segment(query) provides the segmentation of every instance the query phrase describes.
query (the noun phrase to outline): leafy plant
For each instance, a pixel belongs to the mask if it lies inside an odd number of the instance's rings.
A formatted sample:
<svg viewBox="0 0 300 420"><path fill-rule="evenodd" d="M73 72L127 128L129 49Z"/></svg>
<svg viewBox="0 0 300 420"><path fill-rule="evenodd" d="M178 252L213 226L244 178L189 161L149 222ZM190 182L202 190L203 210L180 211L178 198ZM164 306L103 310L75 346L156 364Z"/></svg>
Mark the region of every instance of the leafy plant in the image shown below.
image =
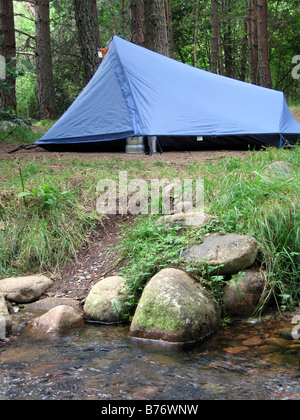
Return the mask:
<svg viewBox="0 0 300 420"><path fill-rule="evenodd" d="M29 197L33 199L35 205L36 205L41 209L46 209L53 208L57 207L60 203L67 203L71 205L75 205L74 204L70 197L71 193L67 191L62 192L56 188L49 185L45 185L34 189L30 191L23 191L18 194L18 197L21 198Z"/></svg>

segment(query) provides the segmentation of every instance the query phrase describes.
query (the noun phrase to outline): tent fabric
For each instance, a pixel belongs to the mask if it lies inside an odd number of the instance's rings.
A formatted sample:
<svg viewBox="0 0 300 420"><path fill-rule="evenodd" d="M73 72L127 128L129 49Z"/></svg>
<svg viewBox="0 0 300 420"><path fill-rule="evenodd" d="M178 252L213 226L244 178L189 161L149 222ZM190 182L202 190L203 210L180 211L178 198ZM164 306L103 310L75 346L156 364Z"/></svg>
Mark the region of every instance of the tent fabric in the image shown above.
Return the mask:
<svg viewBox="0 0 300 420"><path fill-rule="evenodd" d="M184 138L184 136L229 136L257 136L262 143L268 143L268 137L276 135L279 143L280 135L285 138L294 137L300 134L300 124L293 118L282 92L261 87L204 71L179 62L114 36L109 46L109 50L96 73L86 87L66 112L42 138L35 143L41 146L55 144L67 144L110 141L133 136L175 136Z"/></svg>

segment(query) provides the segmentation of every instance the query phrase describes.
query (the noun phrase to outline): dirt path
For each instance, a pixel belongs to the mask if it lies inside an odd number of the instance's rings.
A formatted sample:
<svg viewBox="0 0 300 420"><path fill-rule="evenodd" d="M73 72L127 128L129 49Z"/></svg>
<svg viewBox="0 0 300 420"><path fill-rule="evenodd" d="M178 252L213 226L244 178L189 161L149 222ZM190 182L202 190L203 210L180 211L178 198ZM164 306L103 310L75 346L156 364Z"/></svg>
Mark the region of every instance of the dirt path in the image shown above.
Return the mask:
<svg viewBox="0 0 300 420"><path fill-rule="evenodd" d="M78 300L82 305L92 286L99 281L106 277L116 275L124 262L121 258L120 253L116 247L123 235L123 229L124 225L130 226L134 225L134 217L130 216L115 215L106 218L102 226L98 226L97 231L87 235L88 242L77 252L77 261L72 262L57 268L56 272L51 276L54 281L53 285L47 292L45 296L50 297L66 297Z"/></svg>
<svg viewBox="0 0 300 420"><path fill-rule="evenodd" d="M245 157L248 151L227 150L213 151L195 151L189 152L185 151L181 152L165 152L161 154L158 153L153 156L142 154L128 154L120 152L98 152L92 153L72 152L48 152L41 148L37 148L32 150L21 150L12 154L7 153L17 149L16 145L0 143L0 159L17 159L15 158L37 160L41 159L70 160L74 158L87 161L97 161L114 159L118 158L120 161L133 160L138 160L142 162L154 163L154 162L159 161L167 163L175 163L182 164L194 162L196 161L201 162L208 160L218 160L232 156Z"/></svg>

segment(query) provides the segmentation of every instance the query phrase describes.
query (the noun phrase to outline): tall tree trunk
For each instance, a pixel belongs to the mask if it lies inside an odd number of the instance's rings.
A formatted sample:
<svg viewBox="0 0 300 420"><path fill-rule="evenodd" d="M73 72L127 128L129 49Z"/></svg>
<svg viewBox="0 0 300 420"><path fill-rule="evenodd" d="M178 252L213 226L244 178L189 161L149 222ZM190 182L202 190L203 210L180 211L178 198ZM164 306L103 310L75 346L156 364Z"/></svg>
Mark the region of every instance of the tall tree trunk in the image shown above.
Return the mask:
<svg viewBox="0 0 300 420"><path fill-rule="evenodd" d="M169 57L171 58L175 58L175 52L174 39L173 26L172 7L172 0L167 0L167 18L168 30L169 50Z"/></svg>
<svg viewBox="0 0 300 420"><path fill-rule="evenodd" d="M248 32L249 62L250 60L250 79L251 83L255 84L259 84L258 63L258 26L257 21L258 17L257 10L257 0L252 0L248 2L247 22Z"/></svg>
<svg viewBox="0 0 300 420"><path fill-rule="evenodd" d="M16 65L15 61L16 53L15 30L14 23L13 0L0 0L0 54L5 62L5 80L0 80L0 110L5 110L9 107L16 111L16 100L15 77L15 69Z"/></svg>
<svg viewBox="0 0 300 420"><path fill-rule="evenodd" d="M50 21L49 0L35 0L35 13L36 35L36 68L37 90L37 94L39 106L40 116L41 119L54 119L56 116L55 93L53 79L53 74L52 59L50 37Z"/></svg>
<svg viewBox="0 0 300 420"><path fill-rule="evenodd" d="M218 25L218 57L219 73L220 75L224 75L224 65L223 52L221 36L220 29L220 25Z"/></svg>
<svg viewBox="0 0 300 420"><path fill-rule="evenodd" d="M95 29L95 33L97 45L97 47L99 50L101 46L100 39L100 34L99 25L98 12L96 0L90 0L91 4L91 8L94 21Z"/></svg>
<svg viewBox="0 0 300 420"><path fill-rule="evenodd" d="M144 20L144 4L143 0L130 0L129 9L130 7L130 38L131 42L141 46L145 46Z"/></svg>
<svg viewBox="0 0 300 420"><path fill-rule="evenodd" d="M219 38L219 29L218 8L218 0L212 0L211 2L212 16L212 27L211 48L211 72L216 73L217 73L218 64Z"/></svg>
<svg viewBox="0 0 300 420"><path fill-rule="evenodd" d="M114 25L114 33L115 35L118 34L117 24L116 21L114 9L113 5L112 0L108 1L110 2L110 7L111 15Z"/></svg>
<svg viewBox="0 0 300 420"><path fill-rule="evenodd" d="M265 87L272 88L272 80L271 75L269 58L268 49L268 15L267 0L257 0L258 10L258 60L259 66L260 84Z"/></svg>
<svg viewBox="0 0 300 420"><path fill-rule="evenodd" d="M74 3L76 22L78 30L81 52L84 64L85 82L88 83L98 69L100 62L97 52L99 42L95 28L95 19L91 5L90 0L74 0Z"/></svg>
<svg viewBox="0 0 300 420"><path fill-rule="evenodd" d="M247 19L245 16L244 21L244 34L242 47L241 66L241 72L240 79L241 81L245 81L246 80L247 64L247 46L248 42L247 29Z"/></svg>
<svg viewBox="0 0 300 420"><path fill-rule="evenodd" d="M200 0L197 0L195 10L195 21L194 40L194 67L198 68L198 56L197 52L198 46L198 37L199 23L200 5Z"/></svg>
<svg viewBox="0 0 300 420"><path fill-rule="evenodd" d="M145 28L145 46L150 49L154 51L167 56L169 55L168 44L167 26L166 19L166 13L164 0L144 0L144 6Z"/></svg>
<svg viewBox="0 0 300 420"><path fill-rule="evenodd" d="M234 61L233 57L232 38L231 12L232 11L231 0L223 0L223 7L224 29L224 43L225 69L227 77L234 77Z"/></svg>
<svg viewBox="0 0 300 420"><path fill-rule="evenodd" d="M123 34L123 38L126 39L127 37L127 26L128 28L127 21L128 16L127 5L127 0L122 0L122 22Z"/></svg>

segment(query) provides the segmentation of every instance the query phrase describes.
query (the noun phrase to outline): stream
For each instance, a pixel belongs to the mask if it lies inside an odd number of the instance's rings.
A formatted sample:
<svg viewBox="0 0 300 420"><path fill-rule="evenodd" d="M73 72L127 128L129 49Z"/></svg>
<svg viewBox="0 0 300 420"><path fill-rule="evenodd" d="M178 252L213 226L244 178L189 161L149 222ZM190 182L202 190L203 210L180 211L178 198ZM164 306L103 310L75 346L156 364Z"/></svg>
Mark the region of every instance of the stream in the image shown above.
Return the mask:
<svg viewBox="0 0 300 420"><path fill-rule="evenodd" d="M293 340L291 334L293 326L290 319L277 319L261 320L253 323L237 322L223 327L204 342L189 348L181 348L171 345L133 339L128 336L128 326L105 326L90 324L69 331L65 333L45 337L35 336L22 330L6 343L0 342L0 400L174 400L300 400L300 340Z"/></svg>

